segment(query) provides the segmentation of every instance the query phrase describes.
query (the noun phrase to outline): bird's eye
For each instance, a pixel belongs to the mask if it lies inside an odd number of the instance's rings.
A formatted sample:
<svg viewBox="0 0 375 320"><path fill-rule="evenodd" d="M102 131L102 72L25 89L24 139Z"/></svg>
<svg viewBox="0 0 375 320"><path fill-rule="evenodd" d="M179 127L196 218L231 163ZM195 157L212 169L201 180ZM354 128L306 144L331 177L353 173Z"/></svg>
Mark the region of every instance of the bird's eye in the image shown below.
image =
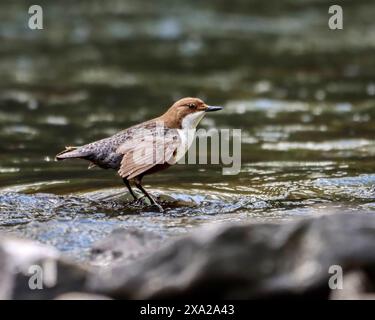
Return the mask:
<svg viewBox="0 0 375 320"><path fill-rule="evenodd" d="M196 105L192 103L187 105L190 109L192 109L196 108Z"/></svg>

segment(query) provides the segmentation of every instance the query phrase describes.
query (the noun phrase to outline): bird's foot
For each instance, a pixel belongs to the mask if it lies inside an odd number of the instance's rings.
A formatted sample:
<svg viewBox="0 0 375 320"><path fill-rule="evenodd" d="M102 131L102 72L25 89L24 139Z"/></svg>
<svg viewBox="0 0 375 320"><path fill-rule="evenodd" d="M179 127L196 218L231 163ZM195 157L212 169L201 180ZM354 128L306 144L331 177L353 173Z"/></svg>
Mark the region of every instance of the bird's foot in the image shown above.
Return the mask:
<svg viewBox="0 0 375 320"><path fill-rule="evenodd" d="M160 213L164 213L166 211L164 209L159 203L155 202L151 205L157 207Z"/></svg>
<svg viewBox="0 0 375 320"><path fill-rule="evenodd" d="M152 206L152 207L156 207L159 211L159 212L163 213L165 211L161 205L154 200L155 201L150 200L150 203L146 203L149 201L144 201L145 196L146 195L142 196L136 200L133 201L133 204L136 205L146 204Z"/></svg>
<svg viewBox="0 0 375 320"><path fill-rule="evenodd" d="M145 195L142 196L138 198L133 200L132 204L137 205L138 205L142 204L143 200L142 202L143 198L145 198Z"/></svg>

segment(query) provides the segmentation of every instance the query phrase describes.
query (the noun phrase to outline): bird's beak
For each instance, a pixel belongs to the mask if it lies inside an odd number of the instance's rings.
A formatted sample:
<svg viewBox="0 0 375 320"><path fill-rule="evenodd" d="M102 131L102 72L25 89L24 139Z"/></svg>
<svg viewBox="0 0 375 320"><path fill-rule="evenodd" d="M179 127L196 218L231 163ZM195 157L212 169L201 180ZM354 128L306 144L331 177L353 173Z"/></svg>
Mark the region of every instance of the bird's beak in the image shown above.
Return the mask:
<svg viewBox="0 0 375 320"><path fill-rule="evenodd" d="M207 108L203 111L208 112L210 112L222 110L224 108L220 106L207 106Z"/></svg>

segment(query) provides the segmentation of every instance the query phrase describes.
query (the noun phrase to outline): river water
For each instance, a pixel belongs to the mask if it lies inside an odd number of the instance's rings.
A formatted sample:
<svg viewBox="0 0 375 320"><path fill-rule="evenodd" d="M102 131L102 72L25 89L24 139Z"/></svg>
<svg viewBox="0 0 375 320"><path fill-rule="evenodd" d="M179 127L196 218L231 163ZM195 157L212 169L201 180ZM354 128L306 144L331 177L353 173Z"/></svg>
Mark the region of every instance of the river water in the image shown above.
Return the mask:
<svg viewBox="0 0 375 320"><path fill-rule="evenodd" d="M44 10L44 30L34 31L27 29L28 1L1 1L0 9L0 230L48 243L79 259L84 259L91 244L118 227L133 227L153 231L165 237L183 234L200 225L233 222L285 221L335 211L375 212L375 25L374 20L375 4L367 1L345 1L344 6L344 30L328 30L328 5L321 1L226 1L81 1L39 1ZM223 105L225 110L206 116L200 128L242 129L241 169L238 175L223 176L220 165L179 165L144 179L146 188L163 199L166 212L162 214L149 207L131 205L121 181L114 171L88 169L84 161L55 162L53 157L67 145L78 145L105 137L129 126L160 114L174 101L183 96L197 96L214 105Z"/></svg>

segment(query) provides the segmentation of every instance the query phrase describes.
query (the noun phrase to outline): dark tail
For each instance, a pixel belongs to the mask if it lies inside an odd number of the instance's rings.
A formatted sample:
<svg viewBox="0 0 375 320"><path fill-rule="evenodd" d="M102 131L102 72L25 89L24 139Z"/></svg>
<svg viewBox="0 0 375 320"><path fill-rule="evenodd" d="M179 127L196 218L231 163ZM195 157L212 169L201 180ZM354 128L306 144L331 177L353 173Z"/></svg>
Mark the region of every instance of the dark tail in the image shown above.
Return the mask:
<svg viewBox="0 0 375 320"><path fill-rule="evenodd" d="M67 146L65 150L61 152L56 155L55 159L59 161L61 160L75 158L84 158L88 156L88 154L87 152L83 152L79 150L79 147L77 147Z"/></svg>

